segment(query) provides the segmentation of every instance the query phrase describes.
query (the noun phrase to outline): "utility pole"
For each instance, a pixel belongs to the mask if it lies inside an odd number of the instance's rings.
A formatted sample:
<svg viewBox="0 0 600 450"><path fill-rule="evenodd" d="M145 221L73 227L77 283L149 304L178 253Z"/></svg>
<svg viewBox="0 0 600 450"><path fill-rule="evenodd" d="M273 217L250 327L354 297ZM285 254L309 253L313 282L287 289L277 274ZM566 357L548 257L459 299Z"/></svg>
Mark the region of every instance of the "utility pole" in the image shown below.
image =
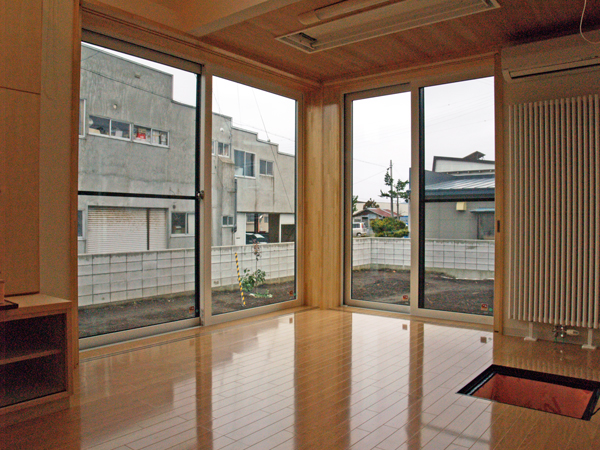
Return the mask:
<svg viewBox="0 0 600 450"><path fill-rule="evenodd" d="M393 171L393 164L391 159L390 161L390 169L389 167L390 173L390 178L391 182L390 191L390 196L391 216L393 220L394 218L394 206L393 187L394 189L393 182L393 174L392 169Z"/></svg>

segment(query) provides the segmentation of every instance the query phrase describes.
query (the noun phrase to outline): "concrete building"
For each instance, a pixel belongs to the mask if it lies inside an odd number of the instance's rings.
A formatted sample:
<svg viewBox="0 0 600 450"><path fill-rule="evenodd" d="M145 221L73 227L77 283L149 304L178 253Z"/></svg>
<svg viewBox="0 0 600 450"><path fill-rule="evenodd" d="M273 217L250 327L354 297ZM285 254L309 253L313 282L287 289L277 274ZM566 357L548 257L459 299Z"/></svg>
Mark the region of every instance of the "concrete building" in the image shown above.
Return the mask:
<svg viewBox="0 0 600 450"><path fill-rule="evenodd" d="M79 158L79 191L90 195L79 195L78 218L78 239L79 253L107 253L194 247L195 212L194 201L178 198L156 198L160 196L194 197L195 188L195 106L173 101L173 75L84 44L82 50L80 97ZM246 244L246 233L260 233L270 242L288 242L295 240L295 156L280 153L277 144L259 139L256 133L233 126L231 117L213 113L212 183L212 246ZM95 193L123 194L119 196L91 195Z"/></svg>

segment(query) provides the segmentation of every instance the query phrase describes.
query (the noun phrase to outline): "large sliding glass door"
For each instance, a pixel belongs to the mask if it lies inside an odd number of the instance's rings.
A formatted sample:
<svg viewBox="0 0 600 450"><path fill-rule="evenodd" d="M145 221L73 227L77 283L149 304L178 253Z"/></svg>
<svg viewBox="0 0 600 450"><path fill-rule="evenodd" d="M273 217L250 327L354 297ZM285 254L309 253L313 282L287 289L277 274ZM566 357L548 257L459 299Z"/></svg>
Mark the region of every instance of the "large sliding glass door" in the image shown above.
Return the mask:
<svg viewBox="0 0 600 450"><path fill-rule="evenodd" d="M79 336L86 338L198 318L199 308L196 285L197 223L199 200L198 82L200 70L198 65L157 54L161 63L85 43L81 47L81 77L80 100L78 233ZM142 49L144 56L153 54Z"/></svg>
<svg viewBox="0 0 600 450"><path fill-rule="evenodd" d="M411 93L402 86L398 88L365 92L346 96L346 130L347 142L351 149L346 155L346 180L351 189L347 189L346 198L347 219L346 240L351 249L347 252L346 304L404 311L408 311L410 300L411 256L411 242L409 224L409 178L411 159Z"/></svg>
<svg viewBox="0 0 600 450"><path fill-rule="evenodd" d="M211 301L206 316L211 323L245 315L250 310L261 307L265 312L297 299L296 274L297 236L297 100L216 76L212 80L212 145L211 168L212 185L211 258Z"/></svg>
<svg viewBox="0 0 600 450"><path fill-rule="evenodd" d="M420 232L420 298L419 307L424 309L489 316L493 315L494 275L495 201L495 181L494 84L493 77L489 77L425 87L420 90L422 115L421 169L420 173L422 222Z"/></svg>
<svg viewBox="0 0 600 450"><path fill-rule="evenodd" d="M461 81L441 84L434 78L415 81L411 86L381 89L348 94L345 101L345 167L346 251L345 304L408 312L434 317L481 321L477 316L492 316L494 311L495 157L494 77L466 78Z"/></svg>

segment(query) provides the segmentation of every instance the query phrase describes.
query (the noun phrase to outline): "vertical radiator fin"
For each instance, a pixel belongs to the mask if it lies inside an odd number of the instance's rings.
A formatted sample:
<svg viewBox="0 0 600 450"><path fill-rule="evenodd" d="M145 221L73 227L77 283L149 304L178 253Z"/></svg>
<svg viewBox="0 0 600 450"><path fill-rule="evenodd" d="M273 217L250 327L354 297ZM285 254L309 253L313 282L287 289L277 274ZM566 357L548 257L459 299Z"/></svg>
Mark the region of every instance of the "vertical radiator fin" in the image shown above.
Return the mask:
<svg viewBox="0 0 600 450"><path fill-rule="evenodd" d="M600 101L598 95L514 105L509 107L510 185L510 218L512 230L510 243L509 318L525 321L599 329L600 295Z"/></svg>

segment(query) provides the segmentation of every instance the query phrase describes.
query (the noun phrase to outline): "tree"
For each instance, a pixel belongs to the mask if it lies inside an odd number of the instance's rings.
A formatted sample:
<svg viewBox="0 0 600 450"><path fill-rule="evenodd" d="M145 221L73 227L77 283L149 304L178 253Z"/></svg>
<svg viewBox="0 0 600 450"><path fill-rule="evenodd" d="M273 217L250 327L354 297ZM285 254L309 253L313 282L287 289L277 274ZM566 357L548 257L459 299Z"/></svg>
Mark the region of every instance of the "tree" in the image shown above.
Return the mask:
<svg viewBox="0 0 600 450"><path fill-rule="evenodd" d="M375 233L375 237L395 237L400 238L408 235L408 231L404 222L395 219L391 217L386 218L371 220L371 227Z"/></svg>
<svg viewBox="0 0 600 450"><path fill-rule="evenodd" d="M408 183L408 179L407 181L403 181L399 179L398 179L395 186L395 191L397 195L396 197L397 207L397 213L399 217L399 207L400 199L405 200L403 201L408 202L410 196L408 192L406 192L406 190Z"/></svg>
<svg viewBox="0 0 600 450"><path fill-rule="evenodd" d="M380 191L380 196L386 198L390 198L390 201L392 217L394 217L394 200L396 193L393 188L394 188L394 181L391 175L389 169L384 176L384 184L389 187L389 191L386 192Z"/></svg>
<svg viewBox="0 0 600 450"><path fill-rule="evenodd" d="M369 199L363 206L363 210L365 210L369 208L379 208L379 204L376 203L373 199Z"/></svg>
<svg viewBox="0 0 600 450"><path fill-rule="evenodd" d="M394 199L396 202L396 208L397 214L399 217L399 205L400 199L407 201L409 198L409 194L405 191L409 181L403 181L398 179L395 184L390 171L387 171L384 178L384 184L390 189L386 192L380 191L380 196L390 199L392 218L396 220L396 216L394 214Z"/></svg>
<svg viewBox="0 0 600 450"><path fill-rule="evenodd" d="M352 196L352 212L356 212L357 210L358 195L354 196Z"/></svg>

